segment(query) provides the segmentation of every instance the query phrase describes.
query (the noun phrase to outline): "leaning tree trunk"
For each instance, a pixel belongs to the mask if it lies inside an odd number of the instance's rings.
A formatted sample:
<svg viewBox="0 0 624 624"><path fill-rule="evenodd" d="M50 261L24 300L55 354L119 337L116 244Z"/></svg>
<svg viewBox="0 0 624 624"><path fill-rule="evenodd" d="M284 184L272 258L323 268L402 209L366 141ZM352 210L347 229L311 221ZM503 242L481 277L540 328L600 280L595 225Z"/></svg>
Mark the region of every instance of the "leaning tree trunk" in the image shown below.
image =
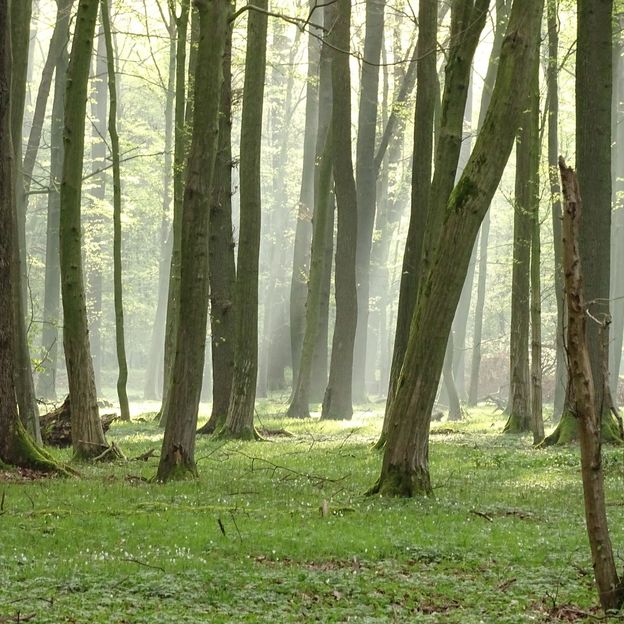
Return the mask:
<svg viewBox="0 0 624 624"><path fill-rule="evenodd" d="M11 112L12 75L10 17L8 0L0 0L0 233L0 292L10 294L13 280L12 267L16 257L17 235L15 196L15 163L12 143ZM15 310L11 296L2 296L0 300L0 462L46 471L65 472L49 455L35 444L19 419L16 398L15 376L16 343L15 339L16 329Z"/></svg>
<svg viewBox="0 0 624 624"><path fill-rule="evenodd" d="M37 382L37 395L46 399L56 399L56 376L58 356L58 330L60 322L60 281L59 246L60 187L63 159L63 134L64 94L66 87L66 74L68 62L67 42L69 38L70 13L69 8L74 0L64 0L63 6L69 7L59 18L56 28L62 29L63 37L63 47L56 60L54 92L51 118L50 141L50 170L46 233L46 247L43 322L42 335L42 354L41 368Z"/></svg>
<svg viewBox="0 0 624 624"><path fill-rule="evenodd" d="M333 97L331 131L334 175L337 209L337 227L335 279L336 318L332 343L329 378L322 405L321 419L350 419L352 415L352 378L354 347L357 319L356 263L357 230L358 224L357 199L351 152L351 103L349 58L350 32L351 4L348 0L337 0L333 13L335 17L328 38L333 47L332 76L332 91Z"/></svg>
<svg viewBox="0 0 624 624"><path fill-rule="evenodd" d="M117 94L114 51L111 30L108 0L101 0L101 17L106 46L109 100L109 111L108 128L111 146L111 155L113 175L113 270L116 349L118 368L117 390L120 409L121 420L130 421L130 413L127 392L128 366L127 364L124 331L123 292L122 277L122 254L121 245L122 241L121 218L121 180L119 138L117 128Z"/></svg>
<svg viewBox="0 0 624 624"><path fill-rule="evenodd" d="M578 182L573 170L567 167L561 158L560 167L565 204L563 226L563 246L564 268L567 308L567 339L571 389L575 416L578 422L581 454L581 469L583 485L586 524L592 555L594 574L603 610L620 609L624 602L624 586L618 576L608 528L601 454L601 410L596 405L589 339L589 333L586 320L590 304L586 302L580 242L581 234L582 203Z"/></svg>
<svg viewBox="0 0 624 624"><path fill-rule="evenodd" d="M219 109L223 71L222 59L232 5L228 0L196 1L200 31L194 87L196 102L201 97L202 105L195 108L182 212L179 315L185 322L177 323L176 348L167 400L163 407L163 419L166 423L160 460L156 477L160 482L198 474L194 457L196 428L203 376L209 292L208 267L209 212L212 193L212 182L218 143Z"/></svg>
<svg viewBox="0 0 624 624"><path fill-rule="evenodd" d="M265 74L266 70L267 0L257 0L253 3L259 10L249 10L241 127L240 160L240 221L235 302L236 307L235 360L231 394L226 421L220 433L224 437L251 439L258 437L253 424L258 368L258 271L261 227L261 181L260 177L262 124Z"/></svg>
<svg viewBox="0 0 624 624"><path fill-rule="evenodd" d="M84 151L84 134L89 69L99 0L84 0L79 4L67 78L67 87L65 97L65 147L61 188L60 239L60 257L62 296L64 321L63 334L65 356L72 410L72 444L76 459L88 459L101 454L107 447L99 416L93 366L90 351L82 266L81 211L82 173Z"/></svg>
<svg viewBox="0 0 624 624"><path fill-rule="evenodd" d="M444 215L443 225L430 270L423 281L411 326L409 342L395 396L390 408L388 434L380 478L369 492L395 496L409 496L432 493L428 461L428 449L430 417L441 372L447 340L479 227L498 185L511 150L524 103L512 87L528 83L543 9L543 0L515 0L512 10L509 25L503 46L496 85L485 121L463 175L453 191Z"/></svg>

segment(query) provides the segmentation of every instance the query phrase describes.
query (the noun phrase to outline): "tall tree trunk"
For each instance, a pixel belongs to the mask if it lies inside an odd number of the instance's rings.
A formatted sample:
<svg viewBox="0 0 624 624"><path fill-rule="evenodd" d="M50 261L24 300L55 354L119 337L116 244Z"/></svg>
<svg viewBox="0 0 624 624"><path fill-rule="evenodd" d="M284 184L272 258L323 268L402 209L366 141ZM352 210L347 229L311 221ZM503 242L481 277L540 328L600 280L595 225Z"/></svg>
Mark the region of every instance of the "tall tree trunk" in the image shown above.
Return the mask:
<svg viewBox="0 0 624 624"><path fill-rule="evenodd" d="M106 188L108 175L105 171L108 165L107 160L106 129L108 112L107 73L105 39L100 25L98 33L93 82L93 97L91 103L92 129L92 144L91 148L93 188L91 194L90 212L85 215L88 225L84 232L90 239L94 251L86 258L87 266L87 297L89 304L89 331L96 390L101 392L101 376L103 352L101 331L102 327L103 259L105 244L103 233L105 216L104 204L106 200Z"/></svg>
<svg viewBox="0 0 624 624"><path fill-rule="evenodd" d="M117 127L117 93L115 69L115 52L113 47L108 0L101 0L101 17L106 49L109 99L110 106L109 110L108 129L111 146L111 156L113 172L113 266L116 349L118 365L117 391L120 408L121 420L130 421L130 414L127 390L128 367L126 357L124 330L122 268L121 191L121 181L119 139Z"/></svg>
<svg viewBox="0 0 624 624"><path fill-rule="evenodd" d="M488 249L490 226L489 210L482 223L479 244L479 274L477 286L477 296L475 304L473 339L473 344L468 402L469 405L476 405L478 400L478 390L480 370L483 327L483 314L486 290ZM509 0L496 0L496 22L492 49L484 82L479 115L478 128L480 132L490 101L496 78L501 50L509 16Z"/></svg>
<svg viewBox="0 0 624 624"><path fill-rule="evenodd" d="M169 22L167 26L169 33L169 64L164 116L165 129L163 171L163 195L161 224L159 270L157 303L144 382L143 397L147 400L154 400L158 399L162 390L163 378L164 336L165 331L167 296L173 241L173 234L171 222L171 182L172 178L174 109L175 100L177 32L176 16L174 11L170 9Z"/></svg>
<svg viewBox="0 0 624 624"><path fill-rule="evenodd" d="M412 496L432 493L428 461L428 448L430 417L441 372L447 340L479 227L498 185L514 141L524 103L511 87L528 82L543 9L543 0L516 0L513 6L508 29L503 46L496 84L485 121L463 175L453 191L443 218L443 223L430 270L423 281L411 326L409 342L395 396L390 408L388 434L380 478L369 492L390 495Z"/></svg>
<svg viewBox="0 0 624 624"><path fill-rule="evenodd" d="M212 374L212 385L213 391L211 416L208 421L197 433L210 434L220 429L225 422L230 398L234 365L235 320L234 293L236 274L232 221L232 151L231 139L232 129L232 28L230 24L227 33L223 63L223 84L221 94L218 147L214 172L210 210L209 265Z"/></svg>
<svg viewBox="0 0 624 624"><path fill-rule="evenodd" d="M357 294L357 324L354 351L353 384L353 397L356 402L364 402L366 398L366 370L369 311L370 273L372 238L375 219L377 175L375 164L375 146L379 83L379 65L383 36L385 0L366 0L366 20L364 46L364 60L361 71L356 154L357 210L358 220L356 262Z"/></svg>
<svg viewBox="0 0 624 624"><path fill-rule="evenodd" d="M235 292L236 322L235 365L227 417L220 434L227 437L252 439L258 436L253 425L258 364L258 271L261 225L261 182L260 178L261 144L265 72L266 68L267 0L255 0L254 4L259 10L249 10L248 18L247 43L241 126L240 161L240 225Z"/></svg>
<svg viewBox="0 0 624 624"><path fill-rule="evenodd" d="M511 303L510 369L509 392L507 411L509 416L503 433L523 433L531 430L531 396L529 362L529 343L531 312L530 278L531 274L531 245L535 204L538 200L537 194L539 159L539 127L534 124L540 110L534 111L535 106L540 106L533 94L534 80L532 79L524 97L526 104L516 144L516 159Z"/></svg>
<svg viewBox="0 0 624 624"><path fill-rule="evenodd" d="M79 3L67 77L67 87L65 97L65 146L61 187L60 250L61 281L64 323L63 338L71 404L71 420L72 444L76 459L87 459L101 454L107 446L99 417L94 372L90 351L82 263L81 224L81 198L87 92L89 71L99 0L84 0Z"/></svg>
<svg viewBox="0 0 624 624"><path fill-rule="evenodd" d="M12 267L16 256L17 237L15 195L15 157L12 142L12 121L11 116L12 76L10 15L8 0L0 0L0 232L0 292L10 293L14 279ZM0 462L47 471L63 471L44 451L36 446L19 419L16 399L15 372L16 346L16 318L12 297L4 296L0 298Z"/></svg>
<svg viewBox="0 0 624 624"><path fill-rule="evenodd" d="M43 324L42 333L42 357L37 384L37 394L46 399L56 399L56 376L58 356L58 329L60 321L60 278L59 249L60 187L63 162L63 133L64 99L68 61L67 42L69 38L70 10L73 0L62 0L59 4L59 14L57 26L63 33L63 47L56 60L55 69L55 80L50 135L50 172L47 216ZM61 5L66 10L60 14Z"/></svg>
<svg viewBox="0 0 624 624"><path fill-rule="evenodd" d="M586 318L590 302L586 302L581 248L580 244L583 226L588 227L582 221L582 204L578 182L573 170L567 167L561 158L560 166L565 203L563 230L564 248L564 269L567 305L567 338L570 368L570 380L574 401L574 411L579 423L581 458L581 470L583 485L586 524L592 555L594 574L602 607L606 611L611 609L619 610L624 602L624 587L618 576L608 528L601 454L601 403L597 406L595 396L600 391L595 388Z"/></svg>
<svg viewBox="0 0 624 624"><path fill-rule="evenodd" d="M322 405L321 419L350 419L352 415L352 379L354 347L357 320L356 255L358 219L356 190L351 153L351 87L348 50L350 45L350 29L351 5L348 0L336 0L333 25L328 38L333 47L332 74L332 153L337 209L337 228L335 278L336 317L332 342L329 377Z"/></svg>
<svg viewBox="0 0 624 624"><path fill-rule="evenodd" d="M301 183L294 244L290 299L290 327L293 389L299 373L299 364L305 332L306 304L312 236L312 216L315 204L314 187L315 157L318 125L320 45L315 26L319 19L315 14L317 0L310 0L311 19L307 55L308 65L306 85L306 102Z"/></svg>
<svg viewBox="0 0 624 624"><path fill-rule="evenodd" d="M27 317L28 303L27 291L28 281L25 227L26 217L26 199L22 163L22 129L25 104L31 22L32 0L11 4L12 57L13 69L11 81L11 119L15 165L13 173L16 179L15 186L15 201L17 225L17 244L14 249L15 255L13 287L13 299L15 308L16 330L16 362L18 374L14 377L20 418L23 424L36 440L40 443L39 415L35 395L29 346Z"/></svg>
<svg viewBox="0 0 624 624"><path fill-rule="evenodd" d="M167 401L163 407L163 418L166 424L160 460L156 477L160 482L197 474L194 456L196 427L204 366L209 291L208 276L208 255L209 213L212 194L212 182L218 144L219 110L223 72L223 56L232 4L227 0L204 0L195 2L199 20L199 43L194 84L196 102L201 96L202 106L195 107L191 144L188 162L183 202L181 248L179 316L185 321L177 324L176 347Z"/></svg>
<svg viewBox="0 0 624 624"><path fill-rule="evenodd" d="M180 293L180 274L183 200L186 177L187 135L190 130L186 123L189 114L190 104L187 100L187 86L190 97L192 87L187 84L186 51L190 4L190 0L181 0L180 14L176 21L177 32L174 131L174 143L173 184L174 192L173 215L171 231L172 247L169 275L163 358L163 374L162 407L167 403L175 351L175 337L177 333L178 308ZM161 406L160 426L165 427L164 410ZM196 54L196 48L191 41L191 60ZM193 71L193 63L189 60L189 77Z"/></svg>
<svg viewBox="0 0 624 624"><path fill-rule="evenodd" d="M564 337L565 300L562 254L563 254L561 230L561 192L558 169L559 139L559 111L558 58L559 37L558 0L547 0L548 51L547 82L548 114L548 159L555 271L555 294L557 310L556 334L555 339L556 348L555 385L553 415L556 422L560 419L564 408L567 382L567 367Z"/></svg>
<svg viewBox="0 0 624 624"><path fill-rule="evenodd" d="M438 0L419 0L419 31L417 43L418 64L417 68L411 196L411 210L409 226L402 263L401 282L392 359L385 414L382 433L376 447L381 449L385 443L388 433L390 406L394 396L409 336L411 314L417 298L423 242L423 232L431 190L432 159L437 77L436 63L438 6Z"/></svg>

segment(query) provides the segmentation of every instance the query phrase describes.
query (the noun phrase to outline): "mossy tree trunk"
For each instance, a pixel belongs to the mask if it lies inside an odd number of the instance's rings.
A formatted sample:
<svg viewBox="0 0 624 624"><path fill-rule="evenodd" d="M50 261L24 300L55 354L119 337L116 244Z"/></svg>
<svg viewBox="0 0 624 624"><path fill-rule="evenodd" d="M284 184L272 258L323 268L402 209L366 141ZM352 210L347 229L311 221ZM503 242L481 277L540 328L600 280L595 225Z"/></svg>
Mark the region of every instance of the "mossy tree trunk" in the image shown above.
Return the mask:
<svg viewBox="0 0 624 624"><path fill-rule="evenodd" d="M62 33L63 46L55 61L54 91L51 117L50 142L50 171L46 231L46 247L43 321L41 345L42 353L41 369L37 381L37 395L46 399L56 399L56 376L58 356L58 330L60 322L60 279L59 246L60 188L63 159L63 136L64 94L66 87L66 74L68 62L67 42L69 38L70 10L74 0L62 0L58 3L59 9L56 26Z"/></svg>
<svg viewBox="0 0 624 624"><path fill-rule="evenodd" d="M194 83L195 102L201 98L202 106L195 107L190 151L188 160L182 212L179 316L185 321L177 323L176 346L170 385L166 402L163 406L163 419L166 423L160 460L156 477L159 482L196 475L197 471L194 457L196 428L203 376L209 295L208 260L210 202L212 197L212 183L218 144L219 112L223 74L223 57L231 9L229 0L204 0L195 3L199 20L199 42Z"/></svg>
<svg viewBox="0 0 624 624"><path fill-rule="evenodd" d="M235 293L236 319L234 372L227 416L220 435L227 438L253 439L257 437L254 425L254 413L258 367L258 280L262 201L260 172L264 87L266 67L267 12L268 0L255 0L253 4L260 10L250 9L248 13L247 40L241 126L240 159L240 222Z"/></svg>
<svg viewBox="0 0 624 624"><path fill-rule="evenodd" d="M609 533L606 509L601 452L601 404L596 405L595 395L597 391L594 383L589 342L589 330L586 321L589 303L584 296L585 285L580 245L582 225L582 204L578 181L573 170L567 167L561 158L560 167L565 201L563 227L564 267L567 307L567 338L570 372L571 393L574 397L573 408L578 421L581 453L581 466L586 524L592 555L594 574L602 607L606 611L621 608L624 602L624 586L618 576Z"/></svg>
<svg viewBox="0 0 624 624"><path fill-rule="evenodd" d="M430 270L424 279L411 327L409 343L389 416L388 435L380 477L369 492L393 496L409 496L432 493L428 459L430 417L440 376L448 337L479 227L498 185L511 150L524 105L523 99L517 97L514 85L527 83L536 49L534 44L540 28L544 0L515 0L502 49L499 70L491 102L481 131L463 174L451 195L444 217L439 239Z"/></svg>
<svg viewBox="0 0 624 624"><path fill-rule="evenodd" d="M111 147L111 154L113 178L113 272L116 350L118 365L117 391L120 408L121 420L130 421L129 403L127 393L128 368L126 354L124 331L123 293L122 276L122 245L121 215L122 210L120 158L119 139L117 127L117 94L115 60L115 52L113 46L108 0L101 0L101 16L103 32L105 40L107 66L109 101L109 108L108 129Z"/></svg>
<svg viewBox="0 0 624 624"><path fill-rule="evenodd" d="M35 394L29 345L27 320L28 310L27 288L28 284L26 238L25 232L26 220L26 200L22 162L22 129L25 105L32 8L32 0L11 3L11 48L13 65L11 91L11 121L15 161L14 174L16 179L15 190L15 202L17 234L17 244L14 249L15 257L13 268L15 274L12 283L12 293L15 310L17 347L16 352L16 372L15 381L20 418L26 429L40 442L39 415Z"/></svg>
<svg viewBox="0 0 624 624"><path fill-rule="evenodd" d="M362 63L361 72L356 153L357 209L358 219L356 265L357 287L357 324L354 351L353 384L353 397L356 402L364 402L366 398L366 370L369 315L370 272L372 237L375 222L377 177L375 163L375 142L377 125L377 117L379 82L379 64L383 37L385 0L367 0L364 45L364 58L366 62Z"/></svg>
<svg viewBox="0 0 624 624"><path fill-rule="evenodd" d="M483 314L486 292L488 252L490 225L490 214L488 210L482 223L479 242L479 265L474 317L473 342L468 400L468 405L477 405L478 397L483 328ZM510 0L496 0L496 19L492 49L484 82L480 106L478 126L479 130L482 126L490 101L496 78L502 44L508 21Z"/></svg>
<svg viewBox="0 0 624 624"><path fill-rule="evenodd" d="M531 75L531 79L522 95L526 104L516 144L516 156L513 253L511 296L509 393L507 409L508 417L503 433L523 433L531 430L531 377L529 359L529 349L531 314L531 252L535 214L539 212L539 95L535 95L538 88L536 77L539 67L535 67Z"/></svg>
<svg viewBox="0 0 624 624"><path fill-rule="evenodd" d="M10 18L8 0L0 0L0 232L0 292L11 293L13 278L13 267L16 255L17 237L15 181L15 157L12 144L11 114L12 74ZM18 415L15 380L16 338L16 323L14 303L10 296L0 297L0 462L46 471L66 472L45 451L37 446L25 429Z"/></svg>
<svg viewBox="0 0 624 624"><path fill-rule="evenodd" d="M331 133L332 157L337 209L337 227L335 277L336 316L333 335L328 384L323 398L321 419L350 419L352 415L352 385L354 346L357 320L356 265L357 230L358 226L357 197L351 151L351 86L349 62L350 56L345 51L350 49L350 34L351 3L347 0L336 0L333 23L328 38L332 47L332 110Z"/></svg>
<svg viewBox="0 0 624 624"><path fill-rule="evenodd" d="M212 377L212 409L210 419L197 433L210 434L220 429L225 422L230 398L234 365L235 320L234 293L236 277L232 220L232 150L231 141L232 119L232 75L231 71L232 49L232 28L229 24L223 62L223 82L220 107L218 148L213 179L210 209L209 262Z"/></svg>
<svg viewBox="0 0 624 624"><path fill-rule="evenodd" d="M107 447L98 411L94 371L90 350L83 275L81 229L81 200L87 90L90 64L99 0L85 0L79 3L69 63L65 101L65 146L61 187L60 240L61 285L64 321L63 338L71 404L72 444L76 459L89 459L102 453Z"/></svg>
<svg viewBox="0 0 624 624"><path fill-rule="evenodd" d="M604 382L604 365L603 340L609 341L608 326L603 331L602 324L609 314L610 277L611 197L611 137L612 73L612 0L581 0L578 4L577 38L576 101L577 172L579 185L582 190L584 204L591 207L591 221L587 220L580 225L579 238L579 251L584 273L585 297L588 303L588 313L599 322L590 322L587 327L589 354L595 388L595 408L601 416L602 441L623 441L617 422L609 409L610 398L604 394L609 384ZM545 446L570 442L578 437L578 421L567 408L558 426L544 441Z"/></svg>

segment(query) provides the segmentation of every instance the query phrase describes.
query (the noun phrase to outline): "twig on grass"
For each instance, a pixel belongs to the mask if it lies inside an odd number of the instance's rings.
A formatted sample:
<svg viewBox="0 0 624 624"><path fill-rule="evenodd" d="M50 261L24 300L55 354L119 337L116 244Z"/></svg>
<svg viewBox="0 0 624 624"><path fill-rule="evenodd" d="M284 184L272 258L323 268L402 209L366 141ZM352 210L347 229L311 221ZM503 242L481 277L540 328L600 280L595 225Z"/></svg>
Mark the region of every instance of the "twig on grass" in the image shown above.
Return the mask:
<svg viewBox="0 0 624 624"><path fill-rule="evenodd" d="M138 559L131 557L120 558L121 561L125 561L137 564L141 566L153 569L156 569L166 574L166 570L163 567L150 564L144 562Z"/></svg>

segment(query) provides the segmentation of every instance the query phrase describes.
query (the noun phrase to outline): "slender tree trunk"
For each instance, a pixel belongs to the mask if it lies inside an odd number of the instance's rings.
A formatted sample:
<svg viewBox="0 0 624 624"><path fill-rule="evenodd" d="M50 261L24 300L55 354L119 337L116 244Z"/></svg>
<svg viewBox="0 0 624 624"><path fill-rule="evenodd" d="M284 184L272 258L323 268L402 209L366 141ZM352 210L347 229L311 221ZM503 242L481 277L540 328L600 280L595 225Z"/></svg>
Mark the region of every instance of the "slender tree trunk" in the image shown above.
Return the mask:
<svg viewBox="0 0 624 624"><path fill-rule="evenodd" d="M220 435L227 437L254 439L257 435L253 424L258 366L258 269L261 227L261 182L260 177L261 143L265 73L266 69L267 0L255 0L254 4L260 11L249 10L241 127L240 162L240 223L237 268L237 278L235 288L236 324L235 365L228 414Z"/></svg>
<svg viewBox="0 0 624 624"><path fill-rule="evenodd" d="M334 174L337 209L337 228L335 278L336 317L334 329L328 383L323 400L321 419L350 419L352 415L352 379L354 347L357 319L356 262L357 230L358 222L356 190L351 153L351 104L349 56L344 50L348 50L350 45L350 28L351 6L349 0L337 0L333 22L328 39L334 47L332 65L332 91L333 97L331 130Z"/></svg>
<svg viewBox="0 0 624 624"><path fill-rule="evenodd" d="M194 83L195 101L202 100L202 106L195 107L191 142L183 201L180 276L180 297L178 313L185 322L177 323L176 348L167 402L163 405L163 418L166 424L160 460L156 477L160 482L198 474L194 457L196 429L204 366L209 291L208 270L209 211L212 194L212 182L218 144L219 110L223 72L223 56L232 4L227 0L202 0L195 3L199 21L199 43Z"/></svg>
<svg viewBox="0 0 624 624"><path fill-rule="evenodd" d="M180 292L180 278L182 214L186 168L187 136L190 129L185 123L190 105L187 101L187 84L186 51L190 4L190 0L181 0L180 16L176 20L177 33L175 105L174 124L174 145L173 184L174 192L173 215L171 233L172 245L167 302L163 364L163 376L162 407L167 403L175 351L175 337L177 333L178 308ZM164 410L161 407L160 427L165 427ZM196 53L191 41L191 58ZM189 77L193 70L192 63L189 62Z"/></svg>
<svg viewBox="0 0 624 624"><path fill-rule="evenodd" d="M357 203L358 227L356 259L357 299L357 324L354 351L353 384L353 397L356 402L364 402L366 398L366 369L369 310L370 272L372 237L375 222L377 174L375 163L375 141L377 125L377 115L379 83L379 63L383 37L385 0L366 0L366 20L364 46L364 60L361 71L356 158Z"/></svg>
<svg viewBox="0 0 624 624"><path fill-rule="evenodd" d="M457 421L462 419L462 410L459 396L454 378L453 368L454 338L452 330L449 335L442 371L443 377L443 381L449 404L448 421Z"/></svg>
<svg viewBox="0 0 624 624"><path fill-rule="evenodd" d="M559 39L558 0L547 0L548 52L547 80L548 116L548 159L552 221L555 274L555 294L557 310L556 334L555 339L556 349L555 382L553 417L556 422L560 419L564 408L567 382L567 365L564 339L565 299L562 255L561 214L561 192L558 169L559 139L559 98L558 75L558 55Z"/></svg>
<svg viewBox="0 0 624 624"><path fill-rule="evenodd" d="M573 171L561 159L560 166L565 203L563 230L564 248L564 269L567 304L567 338L572 390L574 398L574 410L579 423L582 477L587 531L592 553L594 573L601 604L604 610L620 609L624 601L624 588L618 576L608 528L601 454L601 410L596 408L595 390L591 358L591 349L588 343L589 329L586 325L588 306L584 293L584 280L580 242L583 225L579 223L582 217L582 205L578 182Z"/></svg>
<svg viewBox="0 0 624 624"><path fill-rule="evenodd" d="M438 0L419 0L419 31L417 45L418 64L417 68L412 181L411 190L411 210L409 226L402 263L401 282L392 359L384 422L381 436L376 446L381 449L385 443L388 433L390 407L394 396L409 336L411 315L417 298L423 242L423 230L430 198L431 188L433 141L437 78L436 59L438 11Z"/></svg>
<svg viewBox="0 0 624 624"><path fill-rule="evenodd" d="M84 153L84 132L89 71L99 0L83 0L79 3L67 77L67 87L65 97L65 147L61 188L60 251L61 280L64 323L63 338L71 404L71 421L72 443L76 459L87 459L101 454L107 446L99 417L93 365L90 352L82 264L81 223L81 206L82 172Z"/></svg>
<svg viewBox="0 0 624 624"><path fill-rule="evenodd" d="M113 235L114 295L116 350L118 363L117 391L120 408L121 420L130 421L130 413L127 392L128 364L127 366L124 332L122 269L121 190L121 181L119 139L117 128L117 93L115 69L115 52L113 47L108 0L101 0L101 17L106 49L109 99L110 106L109 110L108 129L111 145L111 155L113 171Z"/></svg>
<svg viewBox="0 0 624 624"><path fill-rule="evenodd" d="M163 380L164 337L166 318L167 293L173 241L173 234L171 222L171 189L173 154L173 134L175 97L177 33L176 16L174 11L170 11L168 27L169 35L169 66L164 116L165 128L163 182L163 197L160 242L161 252L159 260L159 271L157 305L145 375L143 395L146 400L157 400L162 392Z"/></svg>
<svg viewBox="0 0 624 624"><path fill-rule="evenodd" d="M498 76L486 118L464 173L450 197L430 270L422 285L410 332L410 338L395 396L390 406L388 434L380 478L369 492L395 496L409 496L432 493L428 461L428 447L430 417L441 372L447 340L479 227L498 185L514 141L524 103L512 86L528 83L543 9L543 0L516 0L513 6L508 29L502 49Z"/></svg>
<svg viewBox="0 0 624 624"><path fill-rule="evenodd" d="M290 324L293 389L297 380L305 330L306 304L312 236L312 216L315 204L314 187L315 157L318 126L320 45L317 32L311 30L308 39L308 67L306 85L306 100L302 174L294 244L290 299ZM310 11L314 11L317 4L316 0L310 0ZM313 12L310 27L313 28L318 19Z"/></svg>
<svg viewBox="0 0 624 624"><path fill-rule="evenodd" d="M478 400L478 392L481 358L483 327L483 315L486 291L488 249L490 226L490 216L488 211L482 223L479 245L479 272L474 317L473 344L468 405L476 405ZM489 105L496 78L503 40L509 17L509 0L496 0L496 20L493 45L484 82L479 115L478 127L480 132Z"/></svg>
<svg viewBox="0 0 624 624"><path fill-rule="evenodd" d="M63 36L63 46L55 65L55 80L50 135L50 171L47 218L43 323L42 334L42 355L37 385L37 394L46 399L56 399L56 376L58 361L58 331L60 320L60 283L59 244L60 191L63 161L63 133L64 99L68 61L67 42L69 38L70 10L67 10L58 16L62 22ZM73 4L73 0L64 0L67 5Z"/></svg>
<svg viewBox="0 0 624 624"><path fill-rule="evenodd" d="M232 123L232 29L230 24L227 34L223 64L223 77L219 121L219 140L214 173L210 211L209 262L212 374L213 399L211 416L208 421L197 433L209 434L219 430L225 422L230 398L234 365L235 318L234 297L236 274L232 221L232 147L231 143Z"/></svg>

